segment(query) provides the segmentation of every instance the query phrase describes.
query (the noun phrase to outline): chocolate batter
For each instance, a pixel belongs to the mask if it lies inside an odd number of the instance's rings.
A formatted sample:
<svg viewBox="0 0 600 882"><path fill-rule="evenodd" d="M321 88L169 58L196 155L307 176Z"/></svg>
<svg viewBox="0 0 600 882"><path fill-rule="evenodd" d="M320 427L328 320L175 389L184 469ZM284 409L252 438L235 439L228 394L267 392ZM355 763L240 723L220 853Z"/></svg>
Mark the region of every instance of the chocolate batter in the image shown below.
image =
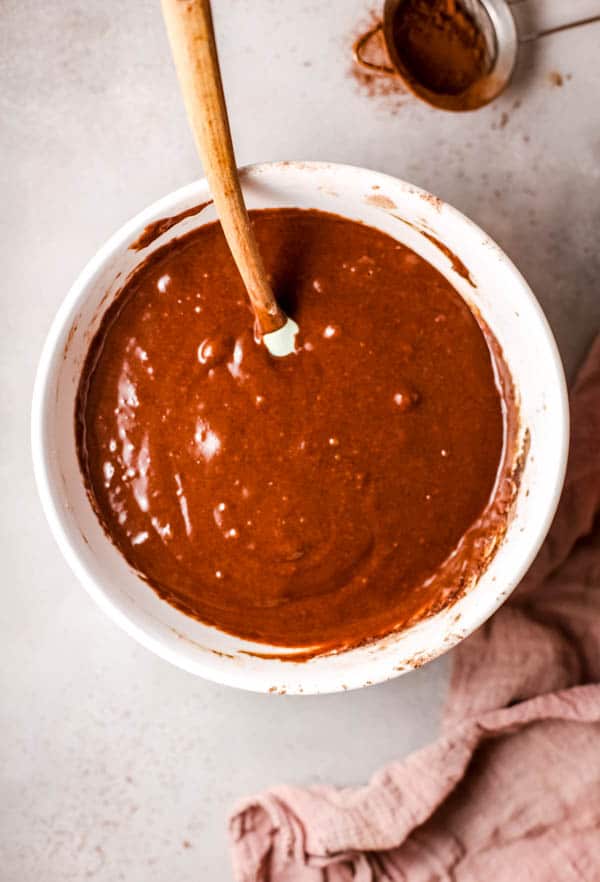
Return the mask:
<svg viewBox="0 0 600 882"><path fill-rule="evenodd" d="M432 266L393 239L367 226L315 211L280 209L252 213L256 234L280 302L301 327L297 354L276 360L255 339L248 300L218 224L210 224L160 249L137 271L107 313L87 355L78 394L76 428L81 467L97 514L116 546L162 598L200 620L246 638L287 647L313 647L315 652L353 645L412 622L451 601L483 566L505 523L509 499L502 400L485 334L464 301Z"/></svg>

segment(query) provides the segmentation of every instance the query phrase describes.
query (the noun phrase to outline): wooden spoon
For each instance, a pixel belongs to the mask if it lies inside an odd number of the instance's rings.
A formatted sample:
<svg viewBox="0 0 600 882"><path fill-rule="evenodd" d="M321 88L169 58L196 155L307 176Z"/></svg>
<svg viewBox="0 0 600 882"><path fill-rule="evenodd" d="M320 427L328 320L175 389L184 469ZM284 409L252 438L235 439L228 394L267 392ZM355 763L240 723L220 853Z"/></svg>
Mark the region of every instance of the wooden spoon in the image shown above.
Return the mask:
<svg viewBox="0 0 600 882"><path fill-rule="evenodd" d="M298 327L278 306L271 288L245 206L238 176L220 72L209 0L162 0L163 13L188 116L225 236L248 293L263 342L273 355L284 356L294 351L294 342Z"/></svg>

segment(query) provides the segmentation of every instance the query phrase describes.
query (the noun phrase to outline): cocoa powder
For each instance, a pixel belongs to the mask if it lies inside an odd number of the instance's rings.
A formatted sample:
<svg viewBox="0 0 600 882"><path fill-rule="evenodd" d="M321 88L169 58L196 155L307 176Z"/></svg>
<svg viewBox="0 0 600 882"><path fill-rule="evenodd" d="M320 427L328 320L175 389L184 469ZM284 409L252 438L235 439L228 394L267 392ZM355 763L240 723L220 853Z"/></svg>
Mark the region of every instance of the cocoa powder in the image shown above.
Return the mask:
<svg viewBox="0 0 600 882"><path fill-rule="evenodd" d="M486 73L487 57L485 37L470 14L455 0L408 0L398 6L394 22L393 31L397 52L408 71L421 85L439 94L456 95L463 92Z"/></svg>

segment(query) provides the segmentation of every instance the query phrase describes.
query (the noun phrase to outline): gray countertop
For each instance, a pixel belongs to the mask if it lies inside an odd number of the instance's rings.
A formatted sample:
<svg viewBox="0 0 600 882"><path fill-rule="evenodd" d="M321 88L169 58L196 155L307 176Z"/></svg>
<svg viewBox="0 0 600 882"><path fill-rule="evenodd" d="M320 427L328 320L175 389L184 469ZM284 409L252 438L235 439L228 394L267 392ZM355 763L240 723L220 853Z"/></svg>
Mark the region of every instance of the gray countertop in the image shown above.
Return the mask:
<svg viewBox="0 0 600 882"><path fill-rule="evenodd" d="M438 728L450 661L447 657L397 681L356 693L309 698L252 695L206 683L173 668L136 645L97 610L64 563L44 521L33 483L28 436L31 389L39 351L53 315L78 271L108 235L142 207L200 174L165 39L158 3L5 0L1 28L2 179L1 486L0 530L3 558L1 622L0 857L4 882L82 880L145 882L230 879L226 837L226 812L237 798L275 782L359 784L381 765L433 739ZM324 159L372 167L413 181L454 204L487 230L514 259L539 297L555 332L570 376L600 323L598 232L600 228L600 58L597 51L600 24L558 35L524 48L513 87L493 105L469 116L437 113L381 84L362 85L350 72L350 46L372 8L364 0L282 3L277 0L222 0L214 3L225 81L239 163L286 158ZM527 15L548 15L566 4L528 2ZM584 14L600 5L580 1L565 5Z"/></svg>

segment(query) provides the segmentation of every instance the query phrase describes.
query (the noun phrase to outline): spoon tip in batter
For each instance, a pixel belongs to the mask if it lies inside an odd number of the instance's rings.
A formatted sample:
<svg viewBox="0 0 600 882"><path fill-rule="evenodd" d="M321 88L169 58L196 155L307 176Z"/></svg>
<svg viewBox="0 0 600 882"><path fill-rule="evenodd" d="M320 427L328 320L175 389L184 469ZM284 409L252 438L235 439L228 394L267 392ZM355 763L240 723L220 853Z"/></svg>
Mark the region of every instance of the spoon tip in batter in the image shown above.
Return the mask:
<svg viewBox="0 0 600 882"><path fill-rule="evenodd" d="M272 332L263 335L262 339L270 354L276 357L284 357L295 352L296 348L295 344L296 336L299 331L299 325L292 319L287 317L285 324L280 328Z"/></svg>

